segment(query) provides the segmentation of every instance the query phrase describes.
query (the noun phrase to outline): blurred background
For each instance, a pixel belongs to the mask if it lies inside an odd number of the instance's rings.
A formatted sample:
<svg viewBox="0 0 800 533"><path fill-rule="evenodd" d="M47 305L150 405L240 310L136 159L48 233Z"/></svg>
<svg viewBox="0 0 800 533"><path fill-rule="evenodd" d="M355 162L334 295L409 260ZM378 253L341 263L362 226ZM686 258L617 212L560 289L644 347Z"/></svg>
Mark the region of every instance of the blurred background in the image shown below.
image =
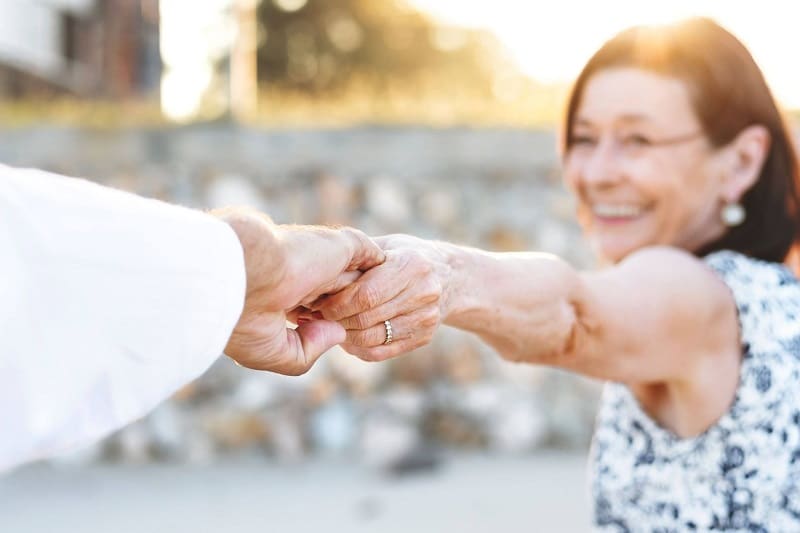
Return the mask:
<svg viewBox="0 0 800 533"><path fill-rule="evenodd" d="M792 54L800 45L794 4L765 0L754 17L749 1L678 1L656 4L631 0L537 2L449 0L0 0L0 162L38 167L197 208L245 203L266 211L279 223L351 224L373 234L404 232L502 251L541 250L559 254L580 268L594 261L573 220L573 203L560 181L556 148L558 122L568 86L593 51L620 29L636 23L656 23L698 14L717 18L748 45L791 118L800 103L800 75ZM505 363L474 337L443 328L430 345L386 364L368 364L334 349L308 374L297 379L243 370L224 358L149 416L92 447L0 478L0 531L219 531L223 530L332 531L487 531L585 531L590 515L584 468L600 384L552 369Z"/></svg>

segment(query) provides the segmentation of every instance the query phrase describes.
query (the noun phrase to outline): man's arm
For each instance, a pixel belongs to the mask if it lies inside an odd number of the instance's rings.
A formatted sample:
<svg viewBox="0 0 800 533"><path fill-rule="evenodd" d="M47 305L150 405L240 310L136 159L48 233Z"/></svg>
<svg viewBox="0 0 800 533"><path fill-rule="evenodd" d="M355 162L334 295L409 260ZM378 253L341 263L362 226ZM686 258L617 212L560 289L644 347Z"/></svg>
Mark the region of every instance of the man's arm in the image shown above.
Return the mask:
<svg viewBox="0 0 800 533"><path fill-rule="evenodd" d="M383 253L362 235L352 230L282 228L251 212L227 211L220 218L77 180L31 170L0 168L0 470L91 442L145 414L180 387L203 373L224 349L243 366L294 374L306 371L316 358L345 334L337 324L321 323L287 331L284 311L355 278L357 270L383 261Z"/></svg>
<svg viewBox="0 0 800 533"><path fill-rule="evenodd" d="M0 404L0 469L96 440L120 426L142 416L178 388L203 373L220 354L243 308L246 282L242 250L233 230L226 224L207 215L77 180L36 171L0 167Z"/></svg>

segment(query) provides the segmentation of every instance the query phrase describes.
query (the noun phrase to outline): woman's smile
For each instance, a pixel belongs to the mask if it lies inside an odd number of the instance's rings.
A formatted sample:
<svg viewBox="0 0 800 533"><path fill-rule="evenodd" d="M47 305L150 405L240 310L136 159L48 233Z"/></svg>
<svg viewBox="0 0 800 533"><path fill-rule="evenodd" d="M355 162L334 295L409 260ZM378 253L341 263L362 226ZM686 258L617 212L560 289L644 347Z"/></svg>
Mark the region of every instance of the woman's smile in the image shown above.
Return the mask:
<svg viewBox="0 0 800 533"><path fill-rule="evenodd" d="M618 225L628 223L639 219L648 211L643 207L639 205L626 203L594 203L589 206L595 222L605 225Z"/></svg>

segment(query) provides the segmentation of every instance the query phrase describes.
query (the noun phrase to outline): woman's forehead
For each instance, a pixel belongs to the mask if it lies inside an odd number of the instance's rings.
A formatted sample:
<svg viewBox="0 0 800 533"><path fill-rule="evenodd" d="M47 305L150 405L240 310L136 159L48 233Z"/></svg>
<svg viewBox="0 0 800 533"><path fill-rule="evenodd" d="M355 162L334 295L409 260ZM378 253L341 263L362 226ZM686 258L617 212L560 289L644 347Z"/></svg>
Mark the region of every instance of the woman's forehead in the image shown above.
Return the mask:
<svg viewBox="0 0 800 533"><path fill-rule="evenodd" d="M646 124L668 126L674 124L683 124L698 125L698 120L692 106L688 87L682 80L643 69L628 67L601 70L589 78L584 88L575 118L575 124L602 125Z"/></svg>

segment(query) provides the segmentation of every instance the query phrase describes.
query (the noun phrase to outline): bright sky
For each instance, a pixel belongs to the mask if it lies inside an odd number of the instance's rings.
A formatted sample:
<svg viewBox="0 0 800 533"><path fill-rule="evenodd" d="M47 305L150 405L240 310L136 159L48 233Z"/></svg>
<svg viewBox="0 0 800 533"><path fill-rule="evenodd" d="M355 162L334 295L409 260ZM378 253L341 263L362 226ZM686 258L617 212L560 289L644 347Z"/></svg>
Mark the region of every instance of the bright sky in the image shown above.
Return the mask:
<svg viewBox="0 0 800 533"><path fill-rule="evenodd" d="M666 22L694 15L711 16L736 34L750 49L779 100L788 108L800 109L800 69L797 56L800 49L800 0L664 0L657 2L642 0L405 0L445 22L454 25L489 29L506 45L521 69L531 77L544 82L569 82L575 78L583 64L602 43L620 30L633 24ZM162 104L169 117L186 120L192 116L212 75L208 55L226 48L236 31L231 19L222 15L235 0L161 0L161 51L166 66L162 83ZM309 0L261 0L272 1L288 10L301 9Z"/></svg>
<svg viewBox="0 0 800 533"><path fill-rule="evenodd" d="M761 67L777 98L787 107L800 109L800 69L797 56L800 49L800 33L798 29L800 2L793 0L674 0L655 2L640 0L550 0L546 2L533 0L408 0L445 23L489 29L506 45L522 70L540 81L571 81L578 73L583 64L602 43L618 31L633 24L666 22L694 15L701 15L713 18L730 30L746 44Z"/></svg>

